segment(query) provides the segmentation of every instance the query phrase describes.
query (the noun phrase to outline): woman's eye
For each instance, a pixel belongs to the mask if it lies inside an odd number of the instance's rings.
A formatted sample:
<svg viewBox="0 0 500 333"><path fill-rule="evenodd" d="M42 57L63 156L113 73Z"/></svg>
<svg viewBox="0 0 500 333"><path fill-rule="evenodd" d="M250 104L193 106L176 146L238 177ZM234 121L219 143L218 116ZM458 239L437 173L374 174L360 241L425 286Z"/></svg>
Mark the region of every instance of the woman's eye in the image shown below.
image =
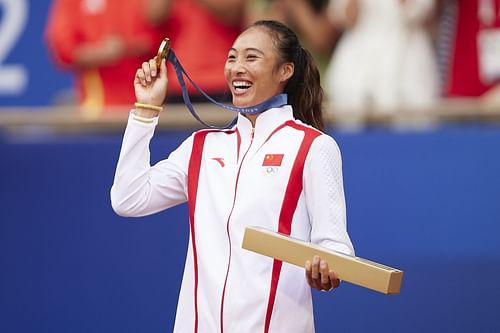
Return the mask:
<svg viewBox="0 0 500 333"><path fill-rule="evenodd" d="M252 54L247 55L247 60L253 60L257 59L257 56Z"/></svg>
<svg viewBox="0 0 500 333"><path fill-rule="evenodd" d="M229 55L227 58L228 61L233 61L237 58L233 55Z"/></svg>

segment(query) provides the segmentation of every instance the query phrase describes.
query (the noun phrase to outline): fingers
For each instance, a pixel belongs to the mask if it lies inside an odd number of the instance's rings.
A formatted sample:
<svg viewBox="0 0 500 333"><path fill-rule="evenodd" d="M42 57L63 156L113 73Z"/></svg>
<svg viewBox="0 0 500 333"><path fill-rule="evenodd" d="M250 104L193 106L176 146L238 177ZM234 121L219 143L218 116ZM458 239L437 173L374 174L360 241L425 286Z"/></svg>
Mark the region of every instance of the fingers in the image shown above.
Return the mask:
<svg viewBox="0 0 500 333"><path fill-rule="evenodd" d="M312 272L311 276L314 281L318 282L318 280L320 280L319 268L320 260L319 256L315 256L313 259L312 266Z"/></svg>
<svg viewBox="0 0 500 333"><path fill-rule="evenodd" d="M306 275L306 279L311 288L315 288L314 283L311 276L312 276L312 266L310 261L308 260L305 265Z"/></svg>
<svg viewBox="0 0 500 333"><path fill-rule="evenodd" d="M157 75L158 68L157 67L156 60L154 59L150 59L149 62L149 66L151 78L155 78Z"/></svg>
<svg viewBox="0 0 500 333"><path fill-rule="evenodd" d="M154 58L149 61L149 64L151 73L151 77L154 78L166 76L167 72L166 59L164 58L163 57L159 63L161 65L158 67L157 55Z"/></svg>
<svg viewBox="0 0 500 333"><path fill-rule="evenodd" d="M329 273L330 280L332 284L332 288L337 288L340 284L340 280L336 274L333 270L330 270Z"/></svg>
<svg viewBox="0 0 500 333"><path fill-rule="evenodd" d="M320 278L322 287L325 288L325 289L330 287L331 285L330 281L328 265L325 260L321 260L320 263Z"/></svg>
<svg viewBox="0 0 500 333"><path fill-rule="evenodd" d="M166 63L167 61L164 57L161 62L160 69L160 74L161 76L165 76L166 78L167 72L167 67Z"/></svg>
<svg viewBox="0 0 500 333"><path fill-rule="evenodd" d="M158 69L156 64L156 60L153 58L147 62L143 62L141 67L137 70L135 78L134 83L139 83L144 86L146 86L152 82L158 77ZM166 65L163 59L161 64L162 72L166 72Z"/></svg>
<svg viewBox="0 0 500 333"><path fill-rule="evenodd" d="M147 62L143 62L142 66L142 70L144 73L145 79L147 82L148 83L152 82L153 77L157 76L156 75L156 63L154 59L152 59Z"/></svg>
<svg viewBox="0 0 500 333"><path fill-rule="evenodd" d="M328 264L325 260L321 260L319 256L315 256L312 261L307 261L305 265L306 277L307 282L311 287L321 291L328 291L335 288L339 286L340 282L339 278L333 270L329 269Z"/></svg>
<svg viewBox="0 0 500 333"><path fill-rule="evenodd" d="M142 69L143 68L137 69L134 81L134 84L138 84L138 83L144 86L148 85L147 84L144 72Z"/></svg>

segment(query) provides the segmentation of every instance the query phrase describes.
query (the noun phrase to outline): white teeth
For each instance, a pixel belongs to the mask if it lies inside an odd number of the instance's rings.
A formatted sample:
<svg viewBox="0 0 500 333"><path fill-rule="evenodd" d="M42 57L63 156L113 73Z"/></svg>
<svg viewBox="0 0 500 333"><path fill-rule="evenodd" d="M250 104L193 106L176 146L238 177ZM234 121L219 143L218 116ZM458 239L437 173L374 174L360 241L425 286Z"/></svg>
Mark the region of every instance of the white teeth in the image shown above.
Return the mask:
<svg viewBox="0 0 500 333"><path fill-rule="evenodd" d="M237 89L246 89L248 88L253 84L247 81L233 81L233 87Z"/></svg>

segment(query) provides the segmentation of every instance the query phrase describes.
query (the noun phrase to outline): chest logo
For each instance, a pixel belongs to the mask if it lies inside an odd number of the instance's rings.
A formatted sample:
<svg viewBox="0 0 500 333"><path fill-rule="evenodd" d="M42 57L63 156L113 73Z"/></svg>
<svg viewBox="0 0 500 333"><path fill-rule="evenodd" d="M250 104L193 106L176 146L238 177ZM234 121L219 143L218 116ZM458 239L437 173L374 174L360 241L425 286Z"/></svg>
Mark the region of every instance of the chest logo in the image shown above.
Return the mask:
<svg viewBox="0 0 500 333"><path fill-rule="evenodd" d="M225 158L218 157L214 157L210 159L212 159L212 160L216 161L221 165L219 166L223 167L225 166L224 159Z"/></svg>
<svg viewBox="0 0 500 333"><path fill-rule="evenodd" d="M285 154L266 154L263 161L262 166L271 167L276 167L281 166L284 155Z"/></svg>
<svg viewBox="0 0 500 333"><path fill-rule="evenodd" d="M271 175L275 175L277 174L279 170L283 160L284 154L266 154L264 157L262 164L264 174Z"/></svg>

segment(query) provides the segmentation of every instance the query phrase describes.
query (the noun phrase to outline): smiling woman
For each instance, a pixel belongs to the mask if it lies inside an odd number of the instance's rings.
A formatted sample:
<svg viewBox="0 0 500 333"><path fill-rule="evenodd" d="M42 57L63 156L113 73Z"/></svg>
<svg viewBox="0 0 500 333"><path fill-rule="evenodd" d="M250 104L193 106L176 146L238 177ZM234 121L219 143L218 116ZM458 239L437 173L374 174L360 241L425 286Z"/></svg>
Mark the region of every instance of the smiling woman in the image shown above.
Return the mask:
<svg viewBox="0 0 500 333"><path fill-rule="evenodd" d="M225 67L225 76L231 90L233 98L233 105L240 107L247 107L256 105L284 91L284 87L293 74L294 68L293 63L282 61L274 48L272 39L270 34L266 34L262 32L260 27L253 27L244 32L240 36L235 42L229 52Z"/></svg>
<svg viewBox="0 0 500 333"><path fill-rule="evenodd" d="M137 71L134 83L137 100L136 107L130 114L111 192L112 207L122 216L141 216L151 214L187 201L189 206L190 240L174 330L180 332L314 332L311 288L328 291L338 287L340 281L331 267L319 257L311 258L302 269L243 250L241 244L245 227L251 225L269 229L350 255L355 254L347 231L340 151L334 140L320 131L323 127L321 104L323 95L319 80L319 73L308 51L301 47L294 32L282 24L274 21L258 21L242 33L229 50L224 73L236 107L251 107L283 94L288 97L288 103L272 104L268 110L252 115L240 113L234 126L226 130L203 130L195 132L165 159L151 166L149 146L166 93L167 76L165 60L157 67L155 59L145 62Z"/></svg>
<svg viewBox="0 0 500 333"><path fill-rule="evenodd" d="M281 92L287 93L296 118L321 130L325 129L322 114L323 91L320 85L320 74L310 53L300 45L295 33L280 23L273 21L258 21L238 37L229 53L225 68L225 76L233 96L233 105L244 107L258 104Z"/></svg>

